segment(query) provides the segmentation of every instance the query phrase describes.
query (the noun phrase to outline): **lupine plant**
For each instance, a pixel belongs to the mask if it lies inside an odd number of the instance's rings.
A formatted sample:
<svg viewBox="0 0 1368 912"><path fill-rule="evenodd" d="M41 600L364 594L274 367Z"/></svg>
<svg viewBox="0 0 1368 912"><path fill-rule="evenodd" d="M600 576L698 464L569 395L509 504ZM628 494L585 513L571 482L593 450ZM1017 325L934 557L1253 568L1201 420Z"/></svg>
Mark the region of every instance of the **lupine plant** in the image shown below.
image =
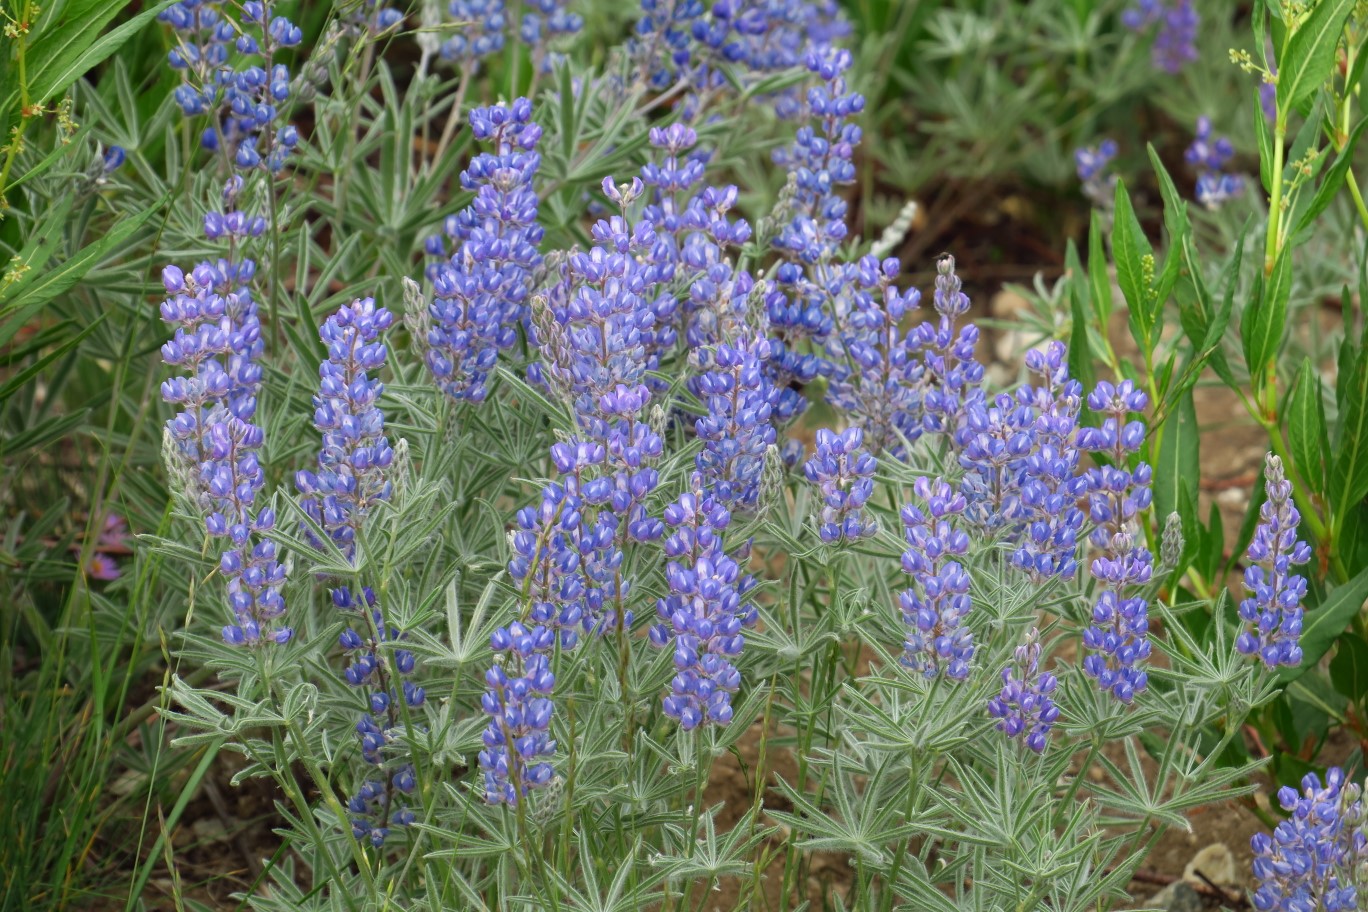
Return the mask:
<svg viewBox="0 0 1368 912"><path fill-rule="evenodd" d="M133 573L184 622L156 639L169 667L147 715L109 739L172 746L193 787L221 753L232 753L233 782L266 793L276 849L240 900L258 910L768 908L1098 909L1123 903L1147 851L1201 807L1255 791L1251 735L1284 726L1278 689L1322 660L1356 608L1357 546L1334 543L1340 463L1311 479L1305 454L1331 454L1318 376L1297 383L1286 435L1277 360L1294 247L1323 187L1354 187L1348 133L1328 173L1310 135L1287 164L1288 120L1313 93L1282 89L1266 139L1284 194L1272 189L1271 265L1255 283L1242 319L1246 371L1220 346L1243 276L1238 256L1215 294L1173 182L1162 183L1171 253L1155 257L1106 140L1075 160L1099 216L1085 273L1072 254L1067 314L1012 373L988 372L963 269L952 255L900 257L906 220L873 246L863 238L862 167L871 157L861 46L837 4L820 0L643 0L617 46L599 52L575 35L602 25L576 3L458 0L403 7L182 0L157 7L168 94L153 117L166 136L142 143L111 134L82 174L83 206L135 177L167 200L165 225L143 238L154 283L126 294L160 347L161 464L172 502L157 524L142 522ZM1278 798L1291 817L1255 843L1258 908L1351 907L1363 841L1360 793L1337 771ZM1273 436L1230 596L1223 548L1198 513L1192 387L1207 365L1241 392ZM1113 5L1126 52L1167 71L1194 63L1192 3ZM1198 200L1223 218L1244 201L1233 145L1203 119L1187 158ZM1297 34L1325 34L1328 1L1287 11L1278 60L1248 66L1297 81L1326 55ZM1336 446L1357 453L1362 357L1347 345ZM1120 358L1105 328L1113 309L1105 232L1140 358ZM824 882L815 860L835 851L851 869L841 883ZM139 95L124 73L115 94L139 124ZM1359 463L1349 461L1347 513L1359 507ZM1182 334L1163 332L1169 296L1178 298ZM1334 117L1346 126L1353 93L1346 76ZM715 787L731 767L744 784L720 800Z"/></svg>
<svg viewBox="0 0 1368 912"><path fill-rule="evenodd" d="M185 529L204 541L197 551L166 537L157 552L205 569L198 613L216 618L185 629L179 649L224 682L211 690L174 677L165 710L186 747L219 739L279 791L287 857L250 901L263 908L687 908L728 889L737 908L804 903L813 850L845 852L856 870L845 900L856 907L1089 908L1121 898L1145 848L1192 807L1247 791L1252 764L1226 762L1245 716L1276 693L1270 665L1294 660L1301 613L1287 567L1307 550L1286 540L1297 522L1287 479L1271 479L1267 526L1251 552L1250 599L1236 617L1224 595L1179 602L1164 584L1178 569L1185 504L1158 498L1150 435L1157 397L1129 375L1096 382L1061 339L1030 353L1025 382L990 384L954 257L938 257L926 298L852 232L845 190L856 180L863 107L839 15L822 3L647 3L622 55L595 71L559 55L578 22L556 4L533 5L518 29L503 4L451 4L468 29L431 52L459 68L448 109L422 113L423 91L378 117L423 136L429 116L446 119L433 153L455 177L452 211L414 218L404 271L367 276L316 322L317 343L302 336L320 279L299 263L282 284L280 172L321 166L310 141L277 125L285 111L236 112L256 84L227 51L266 58L296 42L294 29L252 6L239 23L215 4L182 4L167 15L199 101L185 110L228 175L198 245L220 252L193 269L165 268L169 404L165 456ZM782 191L748 212L725 164L737 151L711 124L742 107L767 123ZM706 795L717 764L758 738L760 757L738 816ZM378 12L305 59L300 72L320 74L404 25ZM528 95L476 100L484 69L510 46L533 59ZM330 130L322 77L300 94L281 73L277 100L303 99ZM320 366L311 405L284 364L308 356ZM826 418L809 453L795 433L820 398ZM1183 619L1210 610L1218 620L1199 641ZM1111 147L1083 161L1101 189ZM440 187L440 173L421 164L413 188ZM1218 142L1200 163L1217 172L1228 159ZM1172 539L1156 558L1148 537L1166 527ZM310 417L322 444L295 442ZM380 302L403 300L402 323ZM780 750L797 768L775 775Z"/></svg>

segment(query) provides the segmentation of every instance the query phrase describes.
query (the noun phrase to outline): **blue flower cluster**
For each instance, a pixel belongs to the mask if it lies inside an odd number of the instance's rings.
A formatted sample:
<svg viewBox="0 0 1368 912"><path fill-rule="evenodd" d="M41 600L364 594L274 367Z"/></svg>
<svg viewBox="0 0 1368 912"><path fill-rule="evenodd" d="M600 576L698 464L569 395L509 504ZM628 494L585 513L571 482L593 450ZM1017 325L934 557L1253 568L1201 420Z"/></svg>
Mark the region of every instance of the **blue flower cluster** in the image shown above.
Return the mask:
<svg viewBox="0 0 1368 912"><path fill-rule="evenodd" d="M1103 140L1095 147L1081 147L1075 150L1074 155L1077 175L1083 186L1083 193L1097 209L1110 210L1114 203L1116 175L1109 171L1111 163L1118 153L1118 147L1116 141L1108 138Z"/></svg>
<svg viewBox="0 0 1368 912"><path fill-rule="evenodd" d="M972 607L969 575L960 563L951 559L968 553L969 536L954 525L954 518L964 513L968 502L945 481L921 476L914 482L914 491L925 505L906 504L901 513L907 545L902 557L903 571L911 576L914 585L899 594L903 620L907 630L902 663L931 679L941 674L956 681L966 679L974 650L972 633L963 623Z"/></svg>
<svg viewBox="0 0 1368 912"><path fill-rule="evenodd" d="M1252 837L1253 873L1260 884L1251 897L1254 908L1263 912L1317 912L1346 912L1357 908L1358 867L1368 858L1368 839L1362 829L1366 813L1358 785L1346 784L1345 774L1338 766L1327 770L1324 787L1313 772L1302 778L1302 793L1287 785L1278 791L1279 804L1289 815L1271 834L1259 833Z"/></svg>
<svg viewBox="0 0 1368 912"><path fill-rule="evenodd" d="M436 293L429 310L432 323L427 336L426 362L441 389L454 399L481 403L488 393L487 380L500 352L516 344L520 322L525 318L532 271L541 265L540 245L544 232L537 222L538 197L531 187L541 160L534 150L542 132L533 120L530 100L521 97L512 104L473 109L469 119L474 137L493 146L494 151L478 154L461 174L461 187L476 194L468 207L446 221L445 231L456 247L450 256L427 269ZM428 239L428 253L441 256L445 251L440 236Z"/></svg>
<svg viewBox="0 0 1368 912"><path fill-rule="evenodd" d="M699 0L641 0L642 15L637 24L632 57L642 79L652 88L665 89L682 80L693 90L685 105L687 113L697 116L705 94L729 91L734 84L746 85L764 76L797 66L808 48L826 46L847 36L851 30L834 0L719 0L708 8ZM776 94L773 101L781 116L793 116L800 106L794 91ZM722 70L733 73L730 80Z"/></svg>
<svg viewBox="0 0 1368 912"><path fill-rule="evenodd" d="M1281 460L1270 452L1266 459L1265 480L1266 499L1260 508L1260 519L1247 552L1249 564L1244 573L1244 586L1250 594L1239 606L1239 615L1248 627L1236 640L1236 648L1243 654L1257 656L1270 668L1281 665L1294 666L1301 664L1302 651L1299 645L1303 614L1301 603L1307 592L1307 580L1291 569L1311 559L1311 548L1297 537L1300 515L1292 499L1292 482L1286 478Z"/></svg>
<svg viewBox="0 0 1368 912"><path fill-rule="evenodd" d="M660 292L651 306L658 326L650 351L663 356L677 340L680 328L690 349L734 337L743 319L747 298L755 284L748 271L735 269L726 254L751 238L751 226L744 220L727 217L737 198L736 186L702 186L708 154L696 148L697 132L681 123L662 128L651 128L648 141L660 153L657 161L648 162L641 171L641 182L648 190L642 220L654 229L657 247L652 256L662 263Z"/></svg>
<svg viewBox="0 0 1368 912"><path fill-rule="evenodd" d="M997 728L1013 739L1020 739L1029 749L1038 753L1044 751L1053 725L1059 718L1060 710L1051 697L1058 685L1054 674L1040 671L1039 666L1042 650L1037 631L1033 629L1025 642L1015 650L1013 663L1003 668L1001 675L1003 685L998 695L989 700L988 711L991 716L998 719Z"/></svg>
<svg viewBox="0 0 1368 912"><path fill-rule="evenodd" d="M451 0L447 4L447 17L455 26L450 37L440 45L439 53L442 59L455 63L473 75L482 60L504 50L512 20L505 0ZM518 38L532 50L535 61L543 68L548 62L548 42L557 36L578 32L583 27L583 17L567 10L565 0L529 0L522 4L523 16L518 25Z"/></svg>
<svg viewBox="0 0 1368 912"><path fill-rule="evenodd" d="M731 510L752 510L758 502L765 453L777 438L774 422L776 390L763 374L771 343L759 335L747 341L735 344L721 343L710 349L700 349L695 353L699 371L695 386L708 412L695 421L695 430L704 447L695 458L699 482L717 503Z"/></svg>
<svg viewBox="0 0 1368 912"><path fill-rule="evenodd" d="M877 520L864 516L863 509L873 492L873 475L877 468L877 460L863 446L863 433L860 428L850 428L840 433L820 428L816 433L816 451L804 466L806 478L819 489L823 505L820 518L819 534L823 541L830 543L856 541L876 535L878 528Z"/></svg>
<svg viewBox="0 0 1368 912"><path fill-rule="evenodd" d="M1122 703L1128 703L1148 685L1144 664L1151 653L1146 600L1135 592L1149 583L1153 567L1152 555L1138 540L1137 516L1150 505L1152 471L1148 464L1140 461L1133 470L1128 468L1131 454L1138 451L1147 432L1143 420L1128 421L1130 412L1143 412L1149 403L1146 394L1127 379L1117 386L1102 380L1087 398L1088 407L1102 418L1100 426L1079 428L1076 438L1078 450L1103 453L1110 463L1089 469L1082 477L1093 528L1089 539L1096 553L1090 569L1101 590L1093 606L1092 623L1082 638L1090 654L1083 661L1084 672Z"/></svg>
<svg viewBox="0 0 1368 912"><path fill-rule="evenodd" d="M1153 66L1169 73L1178 73L1188 64L1198 59L1196 39L1201 20L1191 0L1135 0L1135 5L1122 12L1122 24L1132 31L1144 31L1158 22L1158 29L1151 52Z"/></svg>
<svg viewBox="0 0 1368 912"><path fill-rule="evenodd" d="M393 451L384 432L384 417L376 404L385 387L370 375L383 367L387 349L379 337L393 322L392 314L368 297L344 306L326 320L319 333L329 356L320 366L320 386L314 398L314 425L323 433L317 471L299 471L294 479L305 513L322 528L349 560L354 559L358 532L374 504L389 498L392 486L386 474L393 460Z"/></svg>
<svg viewBox="0 0 1368 912"><path fill-rule="evenodd" d="M1026 369L1039 377L1036 385L1023 387L1017 394L1017 401L1029 407L1033 416L1030 451L1024 458L1019 479L1018 514L1025 527L1011 559L1013 566L1027 573L1036 584L1051 578L1071 579L1076 575L1078 538L1085 518L1076 503L1086 488L1078 472L1080 456L1076 436L1082 400L1082 385L1069 377L1065 344L1053 341L1043 350L1034 349L1025 356Z"/></svg>
<svg viewBox="0 0 1368 912"><path fill-rule="evenodd" d="M665 539L666 579L670 592L657 603L659 622L650 628L649 641L658 648L672 648L676 673L663 703L664 713L687 731L703 724L726 725L732 718L731 698L740 685L740 675L732 661L744 647L744 629L754 626L759 616L753 604L745 600L755 581L743 573L737 558L724 550L723 535L732 518L727 508L715 499L696 472L690 490L665 509L664 518L671 531Z"/></svg>
<svg viewBox="0 0 1368 912"><path fill-rule="evenodd" d="M228 595L235 622L222 630L225 641L236 645L288 641L292 631L275 623L286 610L280 590L285 578L273 542L253 539L274 527L275 513L269 507L254 511L255 499L265 480L257 455L265 435L253 422L261 373L259 360L264 348L257 306L248 287L256 268L249 259L236 266L223 259L216 263L202 262L188 275L174 265L164 268L162 278L168 296L160 307L162 319L177 329L162 349L163 361L189 373L163 382L162 398L181 409L166 425L176 472L187 480L188 494L206 513L206 531L213 537L228 539L229 548L222 554L220 568L228 584Z"/></svg>
<svg viewBox="0 0 1368 912"><path fill-rule="evenodd" d="M922 379L926 370L918 352L918 331L901 329L905 316L919 307L921 293L914 288L901 293L894 284L900 270L898 260L864 256L853 269L853 280L847 283L848 301L841 302L838 322L827 344L831 372L826 401L846 414L863 430L866 443L876 456L886 452L898 459L905 458L907 446L921 435Z"/></svg>
<svg viewBox="0 0 1368 912"><path fill-rule="evenodd" d="M211 122L202 133L201 142L206 149L218 151L244 171L263 166L272 173L279 172L299 138L297 128L287 123L281 125L282 107L290 100L290 78L287 66L272 62L277 51L300 44L303 32L284 16L272 16L269 2L246 0L240 7L240 22L224 14L220 0L181 0L158 15L176 31L177 44L168 54L171 67L184 71L186 81L175 91L175 99L186 116L211 115ZM240 57L236 64L229 59L233 51ZM247 62L256 57L263 58L260 64Z"/></svg>
<svg viewBox="0 0 1368 912"><path fill-rule="evenodd" d="M1196 195L1198 202L1210 209L1217 209L1227 201L1243 191L1243 181L1240 176L1226 173L1225 169L1234 155L1234 148L1227 137L1213 137L1211 120L1204 116L1198 119L1193 143L1185 151L1185 159L1197 172Z"/></svg>
<svg viewBox="0 0 1368 912"><path fill-rule="evenodd" d="M551 782L555 772L549 760L557 747L549 732L554 706L550 698L556 680L550 668L549 654L554 648L557 636L550 628L538 625L530 628L517 620L506 627L499 627L491 636L491 645L498 657L485 676L487 688L480 705L490 720L483 734L484 749L479 753L479 764L484 774L486 802L493 804L516 805L531 790L543 787Z"/></svg>
<svg viewBox="0 0 1368 912"><path fill-rule="evenodd" d="M958 320L969 311L970 300L961 290L961 282L954 270L954 258L947 255L938 259L933 302L938 319L925 321L916 327L918 347L924 360L926 390L923 397L923 430L928 433L942 433L958 444L963 442L969 412L982 403L984 367L974 357L979 335L978 327L971 322L957 328Z"/></svg>
<svg viewBox="0 0 1368 912"><path fill-rule="evenodd" d="M853 151L861 139L861 128L850 119L864 110L864 96L848 89L844 76L853 61L849 51L829 46L811 48L803 55L803 65L820 79L820 83L808 90L804 113L807 122L797 130L793 146L773 153L774 162L787 170L795 180L794 215L775 240L775 248L792 261L810 265L829 262L847 236L847 206L840 189L855 182Z"/></svg>
<svg viewBox="0 0 1368 912"><path fill-rule="evenodd" d="M415 711L425 704L425 690L409 680L417 665L413 653L396 645L403 639L398 629L386 624L374 590L366 586L359 597L346 588L331 590L333 606L353 617L338 641L351 660L343 675L348 684L365 692L366 707L355 727L363 760L373 768L348 803L354 837L380 849L393 826L408 826L416 818L398 796L413 794L416 784L413 765L403 757L404 707Z"/></svg>

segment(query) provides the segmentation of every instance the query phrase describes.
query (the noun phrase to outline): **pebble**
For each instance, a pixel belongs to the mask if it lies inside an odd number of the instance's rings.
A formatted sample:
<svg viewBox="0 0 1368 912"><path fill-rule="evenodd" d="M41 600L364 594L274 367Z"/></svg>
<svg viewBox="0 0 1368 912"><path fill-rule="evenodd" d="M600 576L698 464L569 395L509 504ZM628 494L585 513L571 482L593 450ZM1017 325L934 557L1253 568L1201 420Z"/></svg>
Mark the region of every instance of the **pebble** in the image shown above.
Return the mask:
<svg viewBox="0 0 1368 912"><path fill-rule="evenodd" d="M1183 879L1190 882L1200 882L1202 878L1197 875L1198 871L1214 884L1224 887L1237 887L1239 883L1234 855L1228 846L1222 843L1212 843L1201 849L1193 858L1186 867L1183 874Z"/></svg>
<svg viewBox="0 0 1368 912"><path fill-rule="evenodd" d="M1166 912L1202 912L1204 905L1202 898L1190 885L1183 881L1178 881L1164 888L1157 893L1140 908L1149 909L1160 909Z"/></svg>

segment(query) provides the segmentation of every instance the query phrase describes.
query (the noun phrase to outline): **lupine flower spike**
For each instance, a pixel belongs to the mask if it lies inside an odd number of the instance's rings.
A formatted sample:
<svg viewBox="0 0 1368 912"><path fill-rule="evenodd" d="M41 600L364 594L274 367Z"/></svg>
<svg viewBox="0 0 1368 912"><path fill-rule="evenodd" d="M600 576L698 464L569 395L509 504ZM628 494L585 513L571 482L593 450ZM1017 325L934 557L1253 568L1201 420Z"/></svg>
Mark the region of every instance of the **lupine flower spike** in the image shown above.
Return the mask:
<svg viewBox="0 0 1368 912"><path fill-rule="evenodd" d="M819 535L827 543L852 542L875 535L879 527L875 519L864 515L863 510L873 491L873 477L878 461L863 448L863 434L860 428L850 428L840 434L824 428L816 432L817 450L804 466L807 480L818 487L823 506L820 514Z"/></svg>
<svg viewBox="0 0 1368 912"><path fill-rule="evenodd" d="M998 719L997 728L1005 733L1008 738L1018 739L1030 749L1038 753L1044 751L1052 727L1059 717L1059 709L1051 697L1058 685L1054 675L1039 669L1042 648L1037 631L1033 629L1025 642L1015 650L1014 661L1001 671L1003 685L998 695L988 702L989 715Z"/></svg>
<svg viewBox="0 0 1368 912"><path fill-rule="evenodd" d="M1228 200L1240 194L1244 188L1241 176L1226 173L1225 169L1234 154L1234 148L1227 137L1213 137L1211 120L1204 116L1198 119L1193 143L1185 151L1185 159L1197 172L1196 194L1198 202L1210 209L1217 209Z"/></svg>
<svg viewBox="0 0 1368 912"><path fill-rule="evenodd" d="M1150 654L1146 600L1135 592L1149 583L1152 572L1152 554L1143 546L1137 518L1150 504L1151 467L1142 461L1132 470L1128 468L1130 455L1139 449L1146 435L1143 421L1128 421L1130 412L1141 412L1148 406L1148 397L1128 380L1116 386L1103 380L1088 397L1088 406L1103 419L1100 426L1080 428L1076 440L1079 450L1106 453L1112 464L1088 469L1083 481L1094 529L1089 538L1095 552L1090 571L1101 588L1092 612L1092 625L1084 632L1083 641L1089 652L1083 663L1085 673L1122 703L1128 704L1148 685L1144 664Z"/></svg>
<svg viewBox="0 0 1368 912"><path fill-rule="evenodd" d="M969 592L970 579L962 564L952 559L968 553L969 536L952 522L966 510L966 499L942 480L918 477L913 488L925 507L909 504L901 509L907 546L902 559L903 571L912 577L913 585L901 593L900 602L907 633L902 663L930 678L942 674L954 680L966 679L974 649L972 632L963 624L972 605Z"/></svg>
<svg viewBox="0 0 1368 912"><path fill-rule="evenodd" d="M1357 886L1360 865L1368 858L1368 839L1363 832L1365 810L1359 786L1346 783L1345 773L1336 766L1327 770L1324 787L1313 772L1302 778L1302 792L1287 785L1278 791L1278 803L1290 816L1279 824L1272 835L1260 832L1250 839L1254 855L1253 872L1259 884L1251 897L1255 910L1285 912L1346 912L1357 908Z"/></svg>
<svg viewBox="0 0 1368 912"><path fill-rule="evenodd" d="M662 707L686 732L702 724L726 725L732 718L731 698L740 685L740 675L732 662L744 646L743 630L757 623L757 609L744 598L755 583L723 548L723 534L730 522L730 512L704 488L696 472L691 489L665 510L665 523L671 528L663 546L667 557L666 578L670 594L660 599L657 606L659 622L650 628L649 641L658 648L672 648L676 673Z"/></svg>
<svg viewBox="0 0 1368 912"><path fill-rule="evenodd" d="M1311 548L1297 537L1300 515L1292 499L1292 482L1287 479L1280 457L1268 453L1265 470L1265 489L1267 498L1260 509L1260 520L1246 554L1249 564L1244 574L1244 585L1249 594L1239 605L1239 614L1247 629L1236 639L1236 647L1241 653L1258 657L1269 667L1300 665L1303 657L1299 642L1303 621L1301 602L1307 592L1307 581L1291 569L1310 561Z"/></svg>

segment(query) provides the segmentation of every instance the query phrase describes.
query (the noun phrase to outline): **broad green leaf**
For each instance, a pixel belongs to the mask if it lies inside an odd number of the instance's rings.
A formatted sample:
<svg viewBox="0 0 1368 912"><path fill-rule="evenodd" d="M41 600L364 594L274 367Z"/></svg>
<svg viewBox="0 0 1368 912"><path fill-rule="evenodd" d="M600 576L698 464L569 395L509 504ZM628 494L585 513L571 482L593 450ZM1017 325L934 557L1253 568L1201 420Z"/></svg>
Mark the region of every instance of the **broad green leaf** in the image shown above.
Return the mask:
<svg viewBox="0 0 1368 912"><path fill-rule="evenodd" d="M1168 173L1152 144L1147 144L1148 155L1157 176L1164 205L1164 216L1166 229L1169 235L1170 258L1174 256L1174 251L1182 250L1184 241L1192 231L1186 210L1187 204L1181 197L1171 177Z"/></svg>
<svg viewBox="0 0 1368 912"><path fill-rule="evenodd" d="M1255 297L1242 316L1240 328L1245 358L1253 387L1257 390L1276 357L1283 340L1291 279L1291 250L1284 249L1274 266L1272 274L1257 284Z"/></svg>
<svg viewBox="0 0 1368 912"><path fill-rule="evenodd" d="M1069 341L1068 364L1071 376L1081 384L1085 390L1090 390L1094 384L1093 362L1088 333L1088 282L1078 257L1078 252L1071 238L1066 247L1066 269L1069 275L1069 295L1071 314L1071 327Z"/></svg>
<svg viewBox="0 0 1368 912"><path fill-rule="evenodd" d="M1162 302L1156 300L1152 286L1155 275L1152 249L1136 217L1123 181L1118 180L1116 190L1112 247L1117 273L1117 281L1128 304L1132 334L1143 353L1152 353L1157 343Z"/></svg>
<svg viewBox="0 0 1368 912"><path fill-rule="evenodd" d="M1200 473L1199 456L1199 431L1192 391L1188 390L1180 396L1165 422L1152 482L1153 500L1156 519L1161 529L1170 513L1178 511L1185 491L1189 503L1196 505ZM1191 520L1197 522L1197 517L1192 515ZM1189 544L1196 544L1195 538Z"/></svg>
<svg viewBox="0 0 1368 912"><path fill-rule="evenodd" d="M1322 384L1311 358L1307 357L1303 361L1287 411L1288 432L1292 456L1295 460L1294 476L1305 480L1316 494L1324 493L1325 466L1329 453L1329 442L1324 409Z"/></svg>
<svg viewBox="0 0 1368 912"><path fill-rule="evenodd" d="M1273 137L1271 129L1266 119L1262 116L1255 116L1254 120L1259 151L1260 169L1260 180L1266 194L1271 194L1273 180L1271 172L1274 158L1273 149ZM1254 105L1253 110L1261 110L1257 88L1254 95Z"/></svg>
<svg viewBox="0 0 1368 912"><path fill-rule="evenodd" d="M1342 515L1368 493L1368 362L1361 345L1352 360L1352 373L1343 386L1343 397L1339 410L1340 417L1329 487L1332 502L1336 505L1335 514Z"/></svg>
<svg viewBox="0 0 1368 912"><path fill-rule="evenodd" d="M1368 597L1368 567L1364 567L1357 575L1331 592L1321 604L1306 611L1300 644L1303 654L1303 661L1298 667L1280 669L1278 680L1284 687L1316 665L1359 613Z"/></svg>
<svg viewBox="0 0 1368 912"><path fill-rule="evenodd" d="M1107 268L1107 259L1101 229L1102 216L1095 211L1090 222L1088 271L1090 290L1090 301L1097 320L1097 326L1102 333L1108 332L1112 307L1112 288Z"/></svg>
<svg viewBox="0 0 1368 912"><path fill-rule="evenodd" d="M1202 545L1199 560L1201 573L1209 579L1216 577L1220 570L1224 557L1224 524L1219 506L1214 500L1211 504L1207 525L1203 533Z"/></svg>
<svg viewBox="0 0 1368 912"><path fill-rule="evenodd" d="M1288 39L1283 57L1279 62L1277 81L1277 100L1280 111L1291 109L1308 97L1331 76L1336 60L1336 53L1344 28L1345 22L1357 0L1321 0Z"/></svg>
<svg viewBox="0 0 1368 912"><path fill-rule="evenodd" d="M1339 637L1336 648L1336 654L1331 660L1329 669L1332 682L1340 694L1357 703L1361 703L1368 694L1368 643L1356 633L1346 632Z"/></svg>
<svg viewBox="0 0 1368 912"><path fill-rule="evenodd" d="M1368 117L1364 117L1353 129L1344 146L1338 154L1333 164L1325 173L1310 204L1300 215L1293 237L1295 238L1311 226L1317 217L1327 208L1343 186L1353 163L1353 152L1365 127L1368 126ZM1368 53L1360 56L1368 58Z"/></svg>

